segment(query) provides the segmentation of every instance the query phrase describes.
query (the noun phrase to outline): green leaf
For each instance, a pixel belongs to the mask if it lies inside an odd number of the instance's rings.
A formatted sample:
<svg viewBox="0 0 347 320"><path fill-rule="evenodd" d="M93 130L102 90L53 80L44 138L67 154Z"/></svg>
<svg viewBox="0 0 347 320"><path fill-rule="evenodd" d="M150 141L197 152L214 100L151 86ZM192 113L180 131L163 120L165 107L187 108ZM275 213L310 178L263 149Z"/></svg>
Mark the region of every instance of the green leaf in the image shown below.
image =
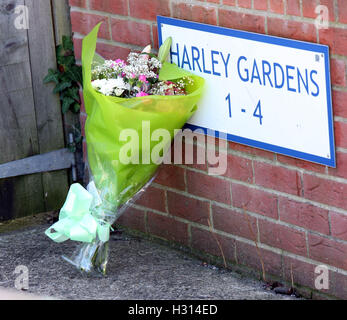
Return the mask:
<svg viewBox="0 0 347 320"><path fill-rule="evenodd" d="M73 111L76 113L78 113L80 110L80 105L77 103L75 103L73 107Z"/></svg>
<svg viewBox="0 0 347 320"><path fill-rule="evenodd" d="M61 64L64 65L69 68L70 67L75 64L75 57L73 55L69 55L67 56L63 56L61 59Z"/></svg>
<svg viewBox="0 0 347 320"><path fill-rule="evenodd" d="M71 105L71 104L75 102L73 99L67 97L65 98L64 98L62 106L62 112L65 113L68 111Z"/></svg>
<svg viewBox="0 0 347 320"><path fill-rule="evenodd" d="M43 83L55 82L57 84L59 83L59 79L58 72L52 69L49 69L48 73L44 79L43 78Z"/></svg>
<svg viewBox="0 0 347 320"><path fill-rule="evenodd" d="M77 66L73 66L71 69L67 70L66 69L66 74L69 78L69 79L78 83L81 83L82 81L82 77L81 68L80 68Z"/></svg>
<svg viewBox="0 0 347 320"><path fill-rule="evenodd" d="M64 50L69 51L67 50L72 51L73 51L73 42L71 38L72 37L67 36L63 36L62 38L62 42Z"/></svg>
<svg viewBox="0 0 347 320"><path fill-rule="evenodd" d="M71 82L62 82L58 84L56 84L58 85L54 88L53 93L58 93L64 90L72 85Z"/></svg>
<svg viewBox="0 0 347 320"><path fill-rule="evenodd" d="M77 65L75 65L72 67L72 71L73 71L75 75L78 80L77 82L81 84L82 84L83 80L82 75L82 67Z"/></svg>
<svg viewBox="0 0 347 320"><path fill-rule="evenodd" d="M167 58L170 51L171 46L172 42L172 38L170 37L169 36L161 46L160 46L158 55L158 59L163 63L165 62Z"/></svg>
<svg viewBox="0 0 347 320"><path fill-rule="evenodd" d="M160 81L173 80L181 78L185 76L191 76L193 75L189 72L183 69L179 68L176 64L173 64L166 62L162 65L162 67L159 74L159 79Z"/></svg>
<svg viewBox="0 0 347 320"><path fill-rule="evenodd" d="M139 54L142 55L148 55L150 57L157 58L157 56L156 55L152 53L147 53L143 52Z"/></svg>
<svg viewBox="0 0 347 320"><path fill-rule="evenodd" d="M73 87L66 90L68 91L66 92L68 96L77 101L79 101L80 98L79 93L79 89L77 87Z"/></svg>
<svg viewBox="0 0 347 320"><path fill-rule="evenodd" d="M61 51L63 48L63 46L62 45L58 45L57 47L56 45L56 55L57 57L61 56Z"/></svg>

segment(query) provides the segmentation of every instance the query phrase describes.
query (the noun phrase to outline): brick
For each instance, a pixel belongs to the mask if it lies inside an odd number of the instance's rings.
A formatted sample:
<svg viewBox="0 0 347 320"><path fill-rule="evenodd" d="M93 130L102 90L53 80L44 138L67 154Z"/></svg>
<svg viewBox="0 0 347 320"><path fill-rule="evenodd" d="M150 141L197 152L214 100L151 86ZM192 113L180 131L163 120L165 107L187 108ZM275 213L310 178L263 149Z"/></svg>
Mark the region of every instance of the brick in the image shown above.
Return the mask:
<svg viewBox="0 0 347 320"><path fill-rule="evenodd" d="M258 223L259 223L260 241L261 242L280 249L300 255L307 256L305 235L304 232L289 227L264 220L259 220Z"/></svg>
<svg viewBox="0 0 347 320"><path fill-rule="evenodd" d="M317 291L312 291L312 295L309 297L307 297L313 300L324 300L322 301L329 300L336 300L336 298L334 298L329 295L329 296L323 293L315 292Z"/></svg>
<svg viewBox="0 0 347 320"><path fill-rule="evenodd" d="M347 244L338 242L334 240L321 237L313 234L309 234L308 243L309 241L309 257L322 263L344 269L347 269Z"/></svg>
<svg viewBox="0 0 347 320"><path fill-rule="evenodd" d="M207 0L207 2L209 2L219 4L220 2L220 0ZM202 0L200 0L200 1L201 1Z"/></svg>
<svg viewBox="0 0 347 320"><path fill-rule="evenodd" d="M130 16L141 19L156 21L157 15L170 16L169 0L129 0Z"/></svg>
<svg viewBox="0 0 347 320"><path fill-rule="evenodd" d="M86 0L69 0L69 5L72 7L77 7L86 8Z"/></svg>
<svg viewBox="0 0 347 320"><path fill-rule="evenodd" d="M203 201L185 196L174 192L168 191L167 193L168 201L168 205L169 213L176 216L187 220L205 225L208 225L208 220L210 217L209 201Z"/></svg>
<svg viewBox="0 0 347 320"><path fill-rule="evenodd" d="M328 171L330 175L338 176L343 178L347 178L347 153L337 152L336 153L336 168L329 168Z"/></svg>
<svg viewBox="0 0 347 320"><path fill-rule="evenodd" d="M116 19L112 19L111 22L112 34L112 38L114 41L141 46L145 47L146 46L152 43L151 36L150 25L133 21L127 20Z"/></svg>
<svg viewBox="0 0 347 320"><path fill-rule="evenodd" d="M110 0L90 0L90 7L93 11L94 10L102 11L114 14L124 15L128 15L128 1L126 0L116 0L118 1Z"/></svg>
<svg viewBox="0 0 347 320"><path fill-rule="evenodd" d="M208 231L192 227L191 232L192 238L192 242L191 244L192 248L200 251L205 252L214 256L221 257L224 255L225 259L231 261L235 261L235 240L230 238L225 237ZM221 247L218 246L218 241Z"/></svg>
<svg viewBox="0 0 347 320"><path fill-rule="evenodd" d="M235 6L236 4L236 0L222 0L223 5L231 6Z"/></svg>
<svg viewBox="0 0 347 320"><path fill-rule="evenodd" d="M282 274L281 259L281 255L261 248L259 248L260 258L258 254L258 251L255 245L251 245L240 241L236 241L237 263L252 268L256 270L262 271L261 258L263 262L266 275L269 273L277 276Z"/></svg>
<svg viewBox="0 0 347 320"><path fill-rule="evenodd" d="M347 184L318 177L310 175L305 174L303 178L304 192L304 197L322 203L337 207L340 207L346 209L347 207Z"/></svg>
<svg viewBox="0 0 347 320"><path fill-rule="evenodd" d="M246 210L276 219L278 219L277 196L273 195L270 193L240 185L233 183L232 186L232 203L234 207L243 208L245 207Z"/></svg>
<svg viewBox="0 0 347 320"><path fill-rule="evenodd" d="M268 17L268 34L276 36L284 37L293 39L306 41L313 42L317 42L316 30L314 24L303 22L299 22L291 20L285 20L278 18L272 18Z"/></svg>
<svg viewBox="0 0 347 320"><path fill-rule="evenodd" d="M299 226L309 230L313 230L325 234L329 234L329 223L328 210L323 209L313 205L307 203L297 202L297 201L281 197L279 199L279 210L280 220L287 222L291 224Z"/></svg>
<svg viewBox="0 0 347 320"><path fill-rule="evenodd" d="M236 0L222 0L224 5L229 6L235 6L236 4Z"/></svg>
<svg viewBox="0 0 347 320"><path fill-rule="evenodd" d="M346 68L344 60L332 58L330 63L331 69L331 76L332 84L334 85L346 87Z"/></svg>
<svg viewBox="0 0 347 320"><path fill-rule="evenodd" d="M145 223L145 212L131 207L126 210L126 211L121 217L117 219L116 223L129 228L141 231L142 232L146 232Z"/></svg>
<svg viewBox="0 0 347 320"><path fill-rule="evenodd" d="M159 169L156 177L154 181L155 182L162 185L172 188L180 190L185 190L185 188L184 169L180 167L172 165L162 165Z"/></svg>
<svg viewBox="0 0 347 320"><path fill-rule="evenodd" d="M347 47L345 44L347 41L347 29L345 29L329 27L328 29L320 29L319 32L319 42L323 44L325 44L329 46L331 51L329 52L332 54L343 55L347 56Z"/></svg>
<svg viewBox="0 0 347 320"><path fill-rule="evenodd" d="M266 0L254 0L254 9L258 10L262 10L267 11L268 7L268 1Z"/></svg>
<svg viewBox="0 0 347 320"><path fill-rule="evenodd" d="M217 21L216 16L216 12L215 8L211 7L202 6L183 3L173 3L172 11L173 17L186 20L215 25Z"/></svg>
<svg viewBox="0 0 347 320"><path fill-rule="evenodd" d="M284 0L270 0L269 3L269 11L272 12L280 14L283 14L284 12Z"/></svg>
<svg viewBox="0 0 347 320"><path fill-rule="evenodd" d="M342 122L338 121L336 121L335 120L334 125L335 143L337 147L347 148L347 123Z"/></svg>
<svg viewBox="0 0 347 320"><path fill-rule="evenodd" d="M81 128L81 132L82 136L86 137L85 136L85 125L87 117L87 114L84 112L80 112L79 119Z"/></svg>
<svg viewBox="0 0 347 320"><path fill-rule="evenodd" d="M330 213L331 221L331 235L335 237L347 241L347 216L339 213L333 212Z"/></svg>
<svg viewBox="0 0 347 320"><path fill-rule="evenodd" d="M80 103L81 101L80 106L80 112L84 113L86 112L85 108L84 99L83 93L83 89L84 88L80 87L79 91Z"/></svg>
<svg viewBox="0 0 347 320"><path fill-rule="evenodd" d="M343 274L337 272L329 271L329 289L330 293L339 298L342 299L346 300L347 298L347 276ZM333 280L331 282L330 278L331 279Z"/></svg>
<svg viewBox="0 0 347 320"><path fill-rule="evenodd" d="M182 163L187 166L197 169L205 171L207 171L207 160L208 162L206 151L206 147L205 146L195 145L183 140L181 148L182 152Z"/></svg>
<svg viewBox="0 0 347 320"><path fill-rule="evenodd" d="M294 284L298 284L301 286L306 286L314 289L314 282L317 275L314 271L315 271L316 265L308 263L286 256L284 256L283 259L284 275L284 279L290 283L293 275L293 280Z"/></svg>
<svg viewBox="0 0 347 320"><path fill-rule="evenodd" d="M316 16L315 10L317 5L317 0L304 0L306 1L302 1L303 16L309 18L316 18L317 14Z"/></svg>
<svg viewBox="0 0 347 320"><path fill-rule="evenodd" d="M153 234L161 238L171 241L177 242L188 246L188 224L175 220L169 217L156 214L152 212L148 212L147 219L148 217L148 231Z"/></svg>
<svg viewBox="0 0 347 320"><path fill-rule="evenodd" d="M225 208L219 206L213 205L212 208L213 224L215 229L234 235L249 239L254 241L257 237L257 231L256 218L253 217L247 214L240 213L234 210Z"/></svg>
<svg viewBox="0 0 347 320"><path fill-rule="evenodd" d="M109 21L108 17L104 16L86 13L76 12L77 11L72 11L70 15L71 15L71 19L72 31L74 32L78 32L85 35L89 33L95 26L97 24L102 21L105 23L102 23L100 27L98 36L99 38L110 39L109 26Z"/></svg>
<svg viewBox="0 0 347 320"><path fill-rule="evenodd" d="M106 59L112 59L110 60L121 59L126 60L128 55L129 54L131 50L130 49L112 45L101 43L97 43L96 48L96 52Z"/></svg>
<svg viewBox="0 0 347 320"><path fill-rule="evenodd" d="M152 45L154 49L159 49L159 44L158 33L158 29L157 25L152 25L153 42Z"/></svg>
<svg viewBox="0 0 347 320"><path fill-rule="evenodd" d="M287 0L287 14L290 15L301 16L300 4L300 0Z"/></svg>
<svg viewBox="0 0 347 320"><path fill-rule="evenodd" d="M84 138L82 142L83 158L83 162L86 162L87 160L87 144L85 139Z"/></svg>
<svg viewBox="0 0 347 320"><path fill-rule="evenodd" d="M223 27L239 29L247 31L262 33L265 33L265 17L237 12L229 10L223 9L219 9L219 25Z"/></svg>
<svg viewBox="0 0 347 320"><path fill-rule="evenodd" d="M265 163L258 162L254 162L255 183L262 186L283 192L300 196L302 192L302 188L301 184L300 173L294 170L290 170L286 168L275 166Z"/></svg>
<svg viewBox="0 0 347 320"><path fill-rule="evenodd" d="M250 0L238 0L238 6L244 8L252 8L252 1Z"/></svg>
<svg viewBox="0 0 347 320"><path fill-rule="evenodd" d="M233 149L231 150L242 152L252 156L265 158L270 160L274 160L274 153L256 148L232 142L228 142L229 144L229 149Z"/></svg>
<svg viewBox="0 0 347 320"><path fill-rule="evenodd" d="M234 179L244 181L250 183L252 183L253 179L253 176L252 161L248 159L229 154L227 157L227 168L226 172L224 176Z"/></svg>
<svg viewBox="0 0 347 320"><path fill-rule="evenodd" d="M333 90L332 93L333 106L333 110L334 116L338 116L340 117L347 118L347 92L335 90Z"/></svg>
<svg viewBox="0 0 347 320"><path fill-rule="evenodd" d="M163 212L166 212L165 199L165 194L164 190L151 186L148 186L148 187L145 191L135 203L142 206L156 210Z"/></svg>
<svg viewBox="0 0 347 320"><path fill-rule="evenodd" d="M346 1L344 0L338 0L338 18L340 23L347 23L347 8Z"/></svg>
<svg viewBox="0 0 347 320"><path fill-rule="evenodd" d="M81 60L82 44L82 39L79 39L74 37L73 40L74 45L74 49L75 59L77 60Z"/></svg>
<svg viewBox="0 0 347 320"><path fill-rule="evenodd" d="M196 172L188 170L187 173L187 180L188 192L198 196L202 197L222 203L231 204L230 186L230 182L219 178L210 176ZM218 190L218 192L215 191Z"/></svg>
<svg viewBox="0 0 347 320"><path fill-rule="evenodd" d="M318 172L321 173L325 173L325 166L309 162L304 160L293 158L286 156L278 154L277 156L277 160L282 163L286 164L300 168L310 171Z"/></svg>

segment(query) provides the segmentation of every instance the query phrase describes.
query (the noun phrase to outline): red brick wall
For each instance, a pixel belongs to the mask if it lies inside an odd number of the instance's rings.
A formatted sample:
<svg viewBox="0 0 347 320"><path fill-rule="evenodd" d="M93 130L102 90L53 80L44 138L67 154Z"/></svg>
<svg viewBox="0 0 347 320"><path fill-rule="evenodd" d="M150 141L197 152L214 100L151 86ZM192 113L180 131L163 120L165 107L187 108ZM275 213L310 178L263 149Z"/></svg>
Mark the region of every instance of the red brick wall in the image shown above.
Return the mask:
<svg viewBox="0 0 347 320"><path fill-rule="evenodd" d="M330 168L232 143L227 143L228 171L224 176L207 176L207 165L168 165L162 166L158 177L140 201L120 219L121 223L130 227L186 246L199 254L207 253L221 258L221 249L228 262L258 270L261 266L254 240L256 236L268 276L273 275L284 281L290 281L292 273L295 283L314 289L314 268L321 263L330 268L330 289L321 291L312 290L313 297L321 297L322 292L347 299L347 98L346 75L347 49L347 0L198 0L194 1L166 0L71 0L71 14L77 58L80 57L81 39L99 20L104 20L97 48L98 52L108 58L125 58L131 49L139 50L148 43L158 47L156 15L168 16L233 28L325 44L329 45L331 54L335 135L337 155L337 169ZM327 5L329 9L330 29L317 31L314 24L316 16L314 9L317 4Z"/></svg>

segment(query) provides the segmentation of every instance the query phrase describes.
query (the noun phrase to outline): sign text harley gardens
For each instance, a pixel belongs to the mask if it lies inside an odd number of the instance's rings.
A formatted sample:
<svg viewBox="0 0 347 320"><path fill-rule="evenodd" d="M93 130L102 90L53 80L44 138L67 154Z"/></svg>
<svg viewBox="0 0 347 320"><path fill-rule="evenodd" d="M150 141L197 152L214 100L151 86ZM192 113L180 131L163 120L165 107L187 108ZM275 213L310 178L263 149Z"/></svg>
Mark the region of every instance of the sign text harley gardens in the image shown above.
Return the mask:
<svg viewBox="0 0 347 320"><path fill-rule="evenodd" d="M335 167L335 155L329 62L329 50L327 46L219 27L158 16L159 45L167 38L172 36L171 62L206 79L207 85L206 92L197 112L188 122L188 127L210 129L227 134L228 140L325 165Z"/></svg>

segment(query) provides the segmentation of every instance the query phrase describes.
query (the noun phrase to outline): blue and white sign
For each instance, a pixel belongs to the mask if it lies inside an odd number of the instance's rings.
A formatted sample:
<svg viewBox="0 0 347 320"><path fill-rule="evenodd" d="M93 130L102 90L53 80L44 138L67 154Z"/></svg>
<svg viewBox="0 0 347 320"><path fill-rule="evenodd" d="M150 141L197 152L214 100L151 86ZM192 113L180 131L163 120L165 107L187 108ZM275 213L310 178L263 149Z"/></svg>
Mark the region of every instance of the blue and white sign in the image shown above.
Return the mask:
<svg viewBox="0 0 347 320"><path fill-rule="evenodd" d="M171 35L173 40L171 51L171 61L181 67L205 78L207 82L207 91L196 114L190 119L188 125L192 128L207 128L227 134L228 140L325 165L335 167L335 155L329 62L329 50L327 46L208 25L164 17L158 17L159 44Z"/></svg>

